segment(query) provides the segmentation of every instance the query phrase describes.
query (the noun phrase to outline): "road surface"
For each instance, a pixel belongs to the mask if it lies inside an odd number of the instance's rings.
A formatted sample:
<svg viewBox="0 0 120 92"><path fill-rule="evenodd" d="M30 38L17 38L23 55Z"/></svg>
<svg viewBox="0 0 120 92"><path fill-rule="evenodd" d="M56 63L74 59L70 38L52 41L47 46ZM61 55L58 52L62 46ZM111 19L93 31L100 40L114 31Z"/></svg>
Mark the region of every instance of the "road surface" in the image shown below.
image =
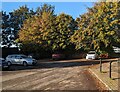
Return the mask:
<svg viewBox="0 0 120 92"><path fill-rule="evenodd" d="M2 90L82 90L101 90L101 87L93 76L89 73L88 69L92 64L88 62L80 62L72 60L67 60L65 61L53 61L43 62L39 62L37 66L26 66L28 67L20 66L12 66L10 70L8 71L3 71L2 76L2 82L1 80L2 86Z"/></svg>

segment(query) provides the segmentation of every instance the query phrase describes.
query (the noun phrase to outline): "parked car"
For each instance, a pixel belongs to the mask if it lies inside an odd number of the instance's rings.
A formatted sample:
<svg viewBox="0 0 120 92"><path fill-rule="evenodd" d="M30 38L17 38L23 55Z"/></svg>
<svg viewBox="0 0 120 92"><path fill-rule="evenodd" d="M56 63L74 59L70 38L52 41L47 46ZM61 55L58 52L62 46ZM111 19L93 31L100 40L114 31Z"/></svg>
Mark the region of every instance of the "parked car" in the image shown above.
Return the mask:
<svg viewBox="0 0 120 92"><path fill-rule="evenodd" d="M6 63L4 58L0 58L0 67L2 70L5 69L9 69L10 66L8 66L7 61Z"/></svg>
<svg viewBox="0 0 120 92"><path fill-rule="evenodd" d="M97 59L98 56L96 52L94 51L89 51L87 55L86 54L86 59Z"/></svg>
<svg viewBox="0 0 120 92"><path fill-rule="evenodd" d="M38 61L34 59L25 55L21 54L12 54L14 55L9 55L6 57L6 61L8 64L9 65L14 64L18 64L26 66L29 65L35 65L37 62Z"/></svg>
<svg viewBox="0 0 120 92"><path fill-rule="evenodd" d="M57 60L64 59L65 58L64 54L58 53L54 53L53 55L52 53L52 58L53 60Z"/></svg>
<svg viewBox="0 0 120 92"><path fill-rule="evenodd" d="M108 53L102 53L98 56L101 58L107 58L105 59L109 58L109 57Z"/></svg>

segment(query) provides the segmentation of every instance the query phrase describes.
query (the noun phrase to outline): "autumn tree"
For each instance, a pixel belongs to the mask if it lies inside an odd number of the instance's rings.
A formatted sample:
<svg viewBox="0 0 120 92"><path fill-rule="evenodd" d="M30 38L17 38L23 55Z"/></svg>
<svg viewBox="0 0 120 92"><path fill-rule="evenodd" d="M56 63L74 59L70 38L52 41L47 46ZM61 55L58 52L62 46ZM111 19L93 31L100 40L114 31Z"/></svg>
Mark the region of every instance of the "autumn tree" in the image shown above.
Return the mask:
<svg viewBox="0 0 120 92"><path fill-rule="evenodd" d="M24 23L22 28L19 33L19 39L23 44L24 50L31 51L31 48L32 47L34 51L32 52L37 52L41 49L48 50L52 52L53 51L59 51L64 49L68 49L72 44L70 41L70 36L73 35L74 32L76 28L76 23L72 16L68 15L63 13L57 16L54 13L54 7L50 5L44 4L43 6L38 8L36 12L37 12L35 16L32 17L27 19ZM30 48L26 47L29 43Z"/></svg>
<svg viewBox="0 0 120 92"><path fill-rule="evenodd" d="M53 33L55 29L55 22L54 24L55 18L54 11L54 7L50 5L45 4L40 8L39 8L38 7L36 15L29 18L25 21L24 22L23 26L20 31L19 33L19 37L18 41L19 40L23 43L23 49L26 50L27 51L31 51L30 49L32 48L33 52L37 52L41 49L45 49L47 50L50 48L47 48L50 43L51 39L50 40L51 36L51 33ZM25 47L27 46L30 45L31 47L29 48ZM38 13L38 9L39 9L39 11ZM24 48L28 48L26 49L24 49Z"/></svg>
<svg viewBox="0 0 120 92"><path fill-rule="evenodd" d="M120 19L118 18L119 12L118 7L120 6L119 2L97 2L99 3L95 3L95 4L92 8L88 8L88 12L86 14L79 16L81 17L77 19L79 28L71 38L71 41L76 44L76 48L84 47L88 47L90 49L94 49L98 51L106 51L108 52L112 50L112 46L120 44L119 30L118 26L120 26L119 21Z"/></svg>
<svg viewBox="0 0 120 92"><path fill-rule="evenodd" d="M15 35L16 37L17 35L17 33L21 28L23 24L24 20L25 20L30 17L36 14L35 13L34 11L29 9L25 4L24 6L22 6L12 12L9 13L10 17L9 19L9 23L11 28L11 30Z"/></svg>
<svg viewBox="0 0 120 92"><path fill-rule="evenodd" d="M72 18L73 17L64 13L62 13L56 17L56 29L53 33L51 37L52 37L52 49L55 50L63 50L68 49L68 51L71 45L72 47L72 43L70 42L70 38L74 33L74 32L77 28L75 20Z"/></svg>

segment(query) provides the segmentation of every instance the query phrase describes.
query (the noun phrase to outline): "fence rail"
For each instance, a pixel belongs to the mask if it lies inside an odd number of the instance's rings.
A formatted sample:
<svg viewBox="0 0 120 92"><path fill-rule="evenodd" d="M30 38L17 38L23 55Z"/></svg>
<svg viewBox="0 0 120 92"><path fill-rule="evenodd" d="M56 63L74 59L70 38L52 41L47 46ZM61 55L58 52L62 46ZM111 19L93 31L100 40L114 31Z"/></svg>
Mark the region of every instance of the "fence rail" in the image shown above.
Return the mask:
<svg viewBox="0 0 120 92"><path fill-rule="evenodd" d="M119 77L120 73L120 58L116 58L118 59L113 59L109 60L109 78L113 79L112 78L112 74L113 72L117 72L118 74L118 79L120 76ZM103 61L108 61L108 60L100 58L100 66L99 64L100 68L100 71L102 74L103 70L103 63L102 65Z"/></svg>

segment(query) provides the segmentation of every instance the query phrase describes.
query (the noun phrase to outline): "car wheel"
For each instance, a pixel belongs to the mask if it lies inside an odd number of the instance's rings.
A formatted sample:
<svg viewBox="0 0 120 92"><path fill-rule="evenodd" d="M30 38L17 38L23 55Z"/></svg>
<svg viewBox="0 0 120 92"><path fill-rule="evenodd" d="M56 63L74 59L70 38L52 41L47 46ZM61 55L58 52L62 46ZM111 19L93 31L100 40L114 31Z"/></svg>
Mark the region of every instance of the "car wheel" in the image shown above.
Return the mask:
<svg viewBox="0 0 120 92"><path fill-rule="evenodd" d="M23 66L27 66L27 62L24 61L23 64Z"/></svg>
<svg viewBox="0 0 120 92"><path fill-rule="evenodd" d="M9 70L10 68L10 66L7 66L9 67L2 69L5 70Z"/></svg>
<svg viewBox="0 0 120 92"><path fill-rule="evenodd" d="M11 64L11 62L9 60L7 64L8 64L9 67Z"/></svg>

